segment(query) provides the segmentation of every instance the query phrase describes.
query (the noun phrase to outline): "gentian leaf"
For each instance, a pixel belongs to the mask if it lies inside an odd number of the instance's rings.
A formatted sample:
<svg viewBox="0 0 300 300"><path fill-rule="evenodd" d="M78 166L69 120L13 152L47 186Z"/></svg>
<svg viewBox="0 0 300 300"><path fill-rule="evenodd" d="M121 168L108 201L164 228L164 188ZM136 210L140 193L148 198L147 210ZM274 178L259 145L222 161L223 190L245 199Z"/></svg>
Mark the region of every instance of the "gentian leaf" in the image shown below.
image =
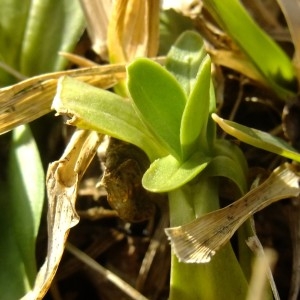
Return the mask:
<svg viewBox="0 0 300 300"><path fill-rule="evenodd" d="M181 150L179 137L180 135L180 128L182 115L186 101L186 97L184 91L174 77L168 71L158 64L148 59L141 58L136 60L128 66L128 88L137 112L141 119L148 127L166 149L177 158L181 159Z"/></svg>
<svg viewBox="0 0 300 300"><path fill-rule="evenodd" d="M67 123L83 129L94 130L134 144L145 151L151 160L167 154L155 138L149 131L145 125L141 122L132 106L131 102L111 92L101 89L99 89L77 80L70 77L64 77L59 80L57 93L53 102L52 107L60 114L66 114L72 118Z"/></svg>
<svg viewBox="0 0 300 300"><path fill-rule="evenodd" d="M190 155L198 150L207 150L208 146L206 140L206 126L208 118L210 97L211 67L209 56L207 55L203 61L201 65L197 76L196 82L190 94L182 116L180 134L180 140L182 148L183 158L185 161ZM204 133L203 134L202 129L204 129ZM199 138L201 134L202 139Z"/></svg>
<svg viewBox="0 0 300 300"><path fill-rule="evenodd" d="M171 155L155 160L150 166L144 175L142 179L142 183L145 188L150 191L155 192L167 192L178 188L190 181L198 175L201 171L205 169L211 158L205 156L199 152L195 152L189 159L183 163L179 161Z"/></svg>
<svg viewBox="0 0 300 300"><path fill-rule="evenodd" d="M258 148L289 158L294 160L300 163L300 154L292 147L288 143L283 140L272 135L268 133L236 123L232 121L225 120L219 117L215 114L212 114L212 117L225 132L246 143Z"/></svg>

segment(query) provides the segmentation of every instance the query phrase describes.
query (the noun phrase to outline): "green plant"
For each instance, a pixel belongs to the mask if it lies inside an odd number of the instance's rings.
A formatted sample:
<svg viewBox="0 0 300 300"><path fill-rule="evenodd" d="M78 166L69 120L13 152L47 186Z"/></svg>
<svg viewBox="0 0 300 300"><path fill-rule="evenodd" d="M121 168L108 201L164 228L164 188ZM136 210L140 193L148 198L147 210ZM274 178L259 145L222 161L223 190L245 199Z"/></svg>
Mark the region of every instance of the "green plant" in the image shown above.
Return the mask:
<svg viewBox="0 0 300 300"><path fill-rule="evenodd" d="M220 176L231 179L237 186L241 195L247 191L246 177L247 165L242 153L237 146L225 140L216 138L215 124L209 116L215 112L215 99L210 72L210 60L203 47L202 39L196 33L186 32L175 44L168 54L165 68L150 60L141 58L128 65L127 72L128 77L127 86L131 97L129 101L113 93L95 88L67 77L60 79L58 91L53 103L53 108L60 114L66 112L72 117L67 123L84 129L95 130L134 144L143 149L151 161L151 165L144 175L142 181L144 187L153 192L168 192L171 226L179 226L190 222L219 207L218 182ZM201 299L244 298L247 291L247 281L249 277L249 251L244 247L240 247L240 255L245 261L238 261L230 245L226 244L211 261L211 253L203 254L200 258L195 256L186 261L192 264L182 263L173 255L171 277L171 299ZM278 139L276 144L266 140L267 134L262 138L259 136L253 143L248 132L248 136L244 141L267 149L279 153L278 148L285 149L285 145ZM279 154L294 153L293 159L299 159L299 155L290 149ZM223 289L216 289L211 285L220 285ZM221 121L214 114L214 118L221 126ZM195 262L208 262L208 264L195 264ZM86 106L86 98L90 100ZM231 276L227 276L229 269ZM246 237L241 235L241 240Z"/></svg>
<svg viewBox="0 0 300 300"><path fill-rule="evenodd" d="M143 186L152 192L169 192L171 218L171 226L175 226L191 221L205 213L219 207L217 181L210 176L227 176L237 183L242 194L247 190L245 178L246 164L239 149L225 140L216 140L214 124L208 115L215 111L215 101L210 74L210 58L204 53L202 40L197 34L188 32L175 45L167 58L166 69L147 59L139 59L128 66L128 87L133 101L128 101L112 93L91 87L67 77L62 79L53 106L60 113L66 111L74 117L68 122L81 128L96 130L137 145L146 152L152 164L143 177ZM212 274L218 277L217 281L225 285L229 294L239 296L246 291L246 281L229 244L209 266L183 264L173 258L173 265L171 289L171 299L201 297L220 297L225 291L208 288ZM225 284L227 275L218 267L222 261L231 264L232 276L235 276L234 284L236 288L231 287L232 278ZM186 277L187 272L193 272L192 280ZM199 288L199 277L203 283L204 289ZM84 103L87 96L89 100L89 107ZM210 171L207 176L204 171L207 166ZM231 168L224 167L228 162Z"/></svg>
<svg viewBox="0 0 300 300"><path fill-rule="evenodd" d="M292 62L285 52L260 28L249 14L244 6L237 0L228 0L224 1L220 0L203 0L204 5L217 23L228 35L239 48L240 53L236 53L232 48L233 57L236 55L236 60L240 60L240 63L235 64L240 72L261 83L268 86L284 100L289 101L295 96L296 88L296 80L295 71ZM224 57L218 61L221 64L227 63Z"/></svg>

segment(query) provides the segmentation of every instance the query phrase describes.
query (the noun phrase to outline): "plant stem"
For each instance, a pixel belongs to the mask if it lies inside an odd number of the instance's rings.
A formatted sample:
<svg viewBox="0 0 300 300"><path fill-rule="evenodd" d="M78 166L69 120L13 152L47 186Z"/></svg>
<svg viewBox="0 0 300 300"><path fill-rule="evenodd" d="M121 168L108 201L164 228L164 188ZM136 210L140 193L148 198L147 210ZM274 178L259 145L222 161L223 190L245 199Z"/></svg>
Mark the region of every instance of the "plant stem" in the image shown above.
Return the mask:
<svg viewBox="0 0 300 300"><path fill-rule="evenodd" d="M201 299L205 300L210 299L245 299L248 286L245 276L234 253L229 243L215 255L209 263L203 264L192 264L180 263L174 253L172 256L171 281L170 300L188 299ZM214 177L207 177L201 174L196 182L191 182L176 190L169 192L170 220L171 227L185 224L206 213L219 208L218 183L218 179Z"/></svg>

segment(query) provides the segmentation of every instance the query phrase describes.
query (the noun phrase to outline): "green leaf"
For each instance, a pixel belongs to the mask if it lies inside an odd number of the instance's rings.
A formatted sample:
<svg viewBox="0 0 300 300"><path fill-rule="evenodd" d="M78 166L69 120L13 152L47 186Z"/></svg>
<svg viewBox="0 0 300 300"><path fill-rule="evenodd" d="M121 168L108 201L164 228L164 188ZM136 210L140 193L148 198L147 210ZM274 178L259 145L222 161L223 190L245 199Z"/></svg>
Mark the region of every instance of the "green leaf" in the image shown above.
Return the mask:
<svg viewBox="0 0 300 300"><path fill-rule="evenodd" d="M216 125L214 121L213 121L209 116L207 121L206 128L206 133L205 131L207 143L208 145L208 149L212 149L214 147L216 138ZM216 112L216 97L214 87L212 80L211 80L210 84L209 97L210 101L209 102L209 114L208 114L210 117L211 114ZM204 129L203 132L204 134Z"/></svg>
<svg viewBox="0 0 300 300"><path fill-rule="evenodd" d="M294 69L291 60L284 52L253 20L242 5L240 1L236 0L204 0L204 5L219 24L238 45L253 65L261 74L278 95L284 98L290 97L294 95L296 83Z"/></svg>
<svg viewBox="0 0 300 300"><path fill-rule="evenodd" d="M211 67L210 59L208 55L204 59L197 74L196 81L190 94L182 116L180 134L180 138L182 149L183 156L183 160L186 160L190 155L198 150L204 151L208 152L208 146L206 140L206 127L208 119L210 97ZM202 139L199 139L201 135Z"/></svg>
<svg viewBox="0 0 300 300"><path fill-rule="evenodd" d="M59 80L57 93L51 107L61 114L67 114L73 118L67 123L83 129L94 130L134 144L145 151L151 160L164 155L167 153L157 141L138 117L132 106L131 102L115 94L105 90L96 88L85 83L79 81L70 77L64 77Z"/></svg>
<svg viewBox="0 0 300 300"><path fill-rule="evenodd" d="M187 30L191 30L194 28L193 21L189 18L182 15L178 13L173 10L163 10L160 14L160 32L159 51L159 55L165 55L170 49L170 48L175 42L182 32L184 32Z"/></svg>
<svg viewBox="0 0 300 300"><path fill-rule="evenodd" d="M220 155L213 158L205 170L205 175L208 176L219 176L227 178L234 182L239 189L239 190L241 194L242 195L247 192L247 186L246 175L242 170L237 161L234 160L227 156L222 156Z"/></svg>
<svg viewBox="0 0 300 300"><path fill-rule="evenodd" d="M170 300L187 299L245 299L247 291L247 282L242 269L234 252L230 243L227 243L215 256L208 264L186 263L179 263L174 253L172 259ZM189 223L209 212L219 208L219 202L218 179L205 176L206 168L199 176L199 181L198 179L175 190L168 193L170 213L170 226L181 226ZM190 245L185 246L189 249L197 248L197 243ZM215 288L216 284L223 287L222 290ZM200 234L204 228L199 228ZM228 270L230 270L230 276L228 276Z"/></svg>
<svg viewBox="0 0 300 300"><path fill-rule="evenodd" d="M186 162L182 163L175 158L171 155L156 160L151 164L149 168L144 175L142 179L142 183L145 188L150 191L155 192L167 192L178 188L190 181L202 171L206 167L210 160L210 158L205 156L204 157L202 153L198 152L192 155Z"/></svg>
<svg viewBox="0 0 300 300"><path fill-rule="evenodd" d="M63 69L67 63L66 59L58 55L58 51L72 51L78 40L83 32L85 25L83 13L79 1L57 0L58 1L48 0L39 0L31 2L29 14L26 24L21 54L20 71L27 76L29 76L50 71L55 71Z"/></svg>
<svg viewBox="0 0 300 300"><path fill-rule="evenodd" d="M22 1L14 0L0 0L0 60L25 75L30 76L46 72L60 70L66 65L67 61L57 53L60 51L71 51L74 47L84 29L84 18L79 1L57 0L40 0L32 1L26 0ZM0 70L0 84L4 85L10 84L15 80L3 70Z"/></svg>
<svg viewBox="0 0 300 300"><path fill-rule="evenodd" d="M1 191L0 196L0 209L1 213L0 222L0 231L1 235L0 244L0 263L1 267L0 278L0 282L1 298L6 299L20 299L30 288L30 284L26 272L23 259L19 250L18 243L18 239L15 235L14 229L12 225L12 214L10 210L10 204L11 200L8 191L6 183L0 182L0 187Z"/></svg>
<svg viewBox="0 0 300 300"><path fill-rule="evenodd" d="M167 70L171 72L176 78L179 83L184 90L187 96L189 96L197 80L197 75L201 64L206 55L202 38L198 33L191 31L186 31L178 38L176 42L171 48L167 56L166 62L166 66Z"/></svg>
<svg viewBox="0 0 300 300"><path fill-rule="evenodd" d="M37 147L28 126L20 126L13 131L13 137L9 161L8 176L8 188L1 189L3 193L7 193L5 197L1 196L0 201L1 210L2 214L0 219L1 227L0 257L1 262L0 283L1 296L5 299L18 299L33 286L36 274L35 243L38 232L43 205L44 197L44 172Z"/></svg>
<svg viewBox="0 0 300 300"><path fill-rule="evenodd" d="M181 120L182 115L186 101L185 93L174 77L168 71L158 64L148 59L141 58L136 60L128 66L128 88L135 105L137 112L144 123L149 127L152 132L167 150L177 158L181 158L181 150L179 137Z"/></svg>
<svg viewBox="0 0 300 300"><path fill-rule="evenodd" d="M23 38L26 26L26 20L27 20L31 3L31 0L26 0L22 1L16 0L1 0L0 5L0 61L15 69L19 70L20 56L22 45ZM14 77L9 74L4 70L0 69L0 86L4 86L10 84L15 81Z"/></svg>
<svg viewBox="0 0 300 300"><path fill-rule="evenodd" d="M248 166L247 161L244 154L240 148L234 143L228 140L224 139L217 139L214 144L212 149L213 155L214 156L224 156L228 157L234 161L238 163L237 164L241 170L241 171L244 175L248 173ZM210 120L215 123L213 119Z"/></svg>
<svg viewBox="0 0 300 300"><path fill-rule="evenodd" d="M219 117L215 114L212 114L212 117L217 124L227 133L244 142L253 146L285 157L300 162L300 154L296 152L296 150L283 140L267 133L259 130L247 127L231 121L225 120Z"/></svg>

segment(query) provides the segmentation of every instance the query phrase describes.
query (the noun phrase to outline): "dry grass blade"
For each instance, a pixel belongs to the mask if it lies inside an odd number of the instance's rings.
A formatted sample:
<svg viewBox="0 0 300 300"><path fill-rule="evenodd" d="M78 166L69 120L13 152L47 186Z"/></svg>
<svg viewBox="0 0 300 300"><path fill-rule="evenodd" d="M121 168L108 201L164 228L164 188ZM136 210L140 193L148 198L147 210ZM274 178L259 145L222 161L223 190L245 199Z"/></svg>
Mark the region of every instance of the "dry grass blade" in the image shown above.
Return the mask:
<svg viewBox="0 0 300 300"><path fill-rule="evenodd" d="M212 257L220 247L227 243L234 233L240 226L244 222L253 214L274 202L283 199L291 197L296 197L299 193L299 177L296 173L292 165L284 164L274 170L270 177L260 185L232 204L222 209L212 212L197 219L192 222L182 226L165 229L166 233L169 237L175 253L180 261L188 263L205 263L210 261Z"/></svg>
<svg viewBox="0 0 300 300"><path fill-rule="evenodd" d="M73 70L49 73L33 77L11 86L0 89L0 135L11 130L17 126L23 124L28 123L50 112L51 110L51 105L56 92L57 84L58 79L63 76L70 76L97 87L105 89L109 88L117 84L122 79L126 78L125 64L110 64L110 65L90 67ZM164 57L156 57L152 59L162 65L165 61Z"/></svg>
<svg viewBox="0 0 300 300"><path fill-rule="evenodd" d="M110 59L114 62L130 61L135 58L141 56L151 57L156 55L157 53L159 37L159 8L160 2L157 0L147 0L143 1L135 0L119 0L114 2L112 13L108 27L108 46Z"/></svg>
<svg viewBox="0 0 300 300"><path fill-rule="evenodd" d="M253 274L252 274L249 286L247 298L246 300L262 300L268 298L268 290L267 286L268 272L272 270L269 269L273 269L275 264L277 260L277 255L275 251L271 249L266 249L264 255L260 255L256 256L254 261L253 268ZM279 299L277 296L275 299Z"/></svg>
<svg viewBox="0 0 300 300"><path fill-rule="evenodd" d="M272 270L274 269L274 265L277 261L277 255L273 249L273 253L272 257L269 256L270 252L268 253L264 253L266 252L263 247L256 233L254 219L253 217L250 218L250 222L252 229L252 233L253 235L248 238L246 242L247 246L254 252L256 261L259 261L259 258L265 259L269 262L269 266L266 266L264 272L269 282L269 284L273 293L274 300L280 300L280 297L274 280ZM254 274L258 271L257 270L254 265L253 267L253 273L251 277L251 281L253 285L253 286L256 290L259 284L262 288L261 284L265 277L260 271L259 274L263 277L259 279L259 283L257 281L257 274ZM263 290L260 288L257 289L263 292ZM261 268L261 264L257 264L260 266ZM271 249L267 249L270 250L271 252Z"/></svg>
<svg viewBox="0 0 300 300"><path fill-rule="evenodd" d="M47 175L48 209L48 247L46 259L37 276L33 290L26 295L23 299L42 299L49 287L55 274L64 251L65 244L70 228L78 224L79 218L75 210L75 206L78 184L87 167L94 156L101 141L100 136L95 132L81 130L77 130L74 134L69 144L60 160L50 164Z"/></svg>
<svg viewBox="0 0 300 300"><path fill-rule="evenodd" d="M112 6L112 0L98 0L94 1L88 0L80 0L81 5L83 9L85 15L85 19L87 24L87 28L90 38L92 42L92 47L95 52L104 60L108 60L107 45L107 29Z"/></svg>
<svg viewBox="0 0 300 300"><path fill-rule="evenodd" d="M98 87L105 88L113 87L120 79L125 78L125 64L118 64L120 65L99 66L65 71L50 73L33 77L11 86L0 89L0 133L4 133L19 125L27 123L36 119L50 112L51 110L51 104L55 94L58 78L65 76L70 76Z"/></svg>
<svg viewBox="0 0 300 300"><path fill-rule="evenodd" d="M67 244L67 250L88 266L96 271L103 276L117 287L122 290L122 291L133 299L140 300L147 300L147 298L145 297L135 289L126 282L112 272L102 266L96 261L85 253L81 251L81 250L70 244Z"/></svg>

